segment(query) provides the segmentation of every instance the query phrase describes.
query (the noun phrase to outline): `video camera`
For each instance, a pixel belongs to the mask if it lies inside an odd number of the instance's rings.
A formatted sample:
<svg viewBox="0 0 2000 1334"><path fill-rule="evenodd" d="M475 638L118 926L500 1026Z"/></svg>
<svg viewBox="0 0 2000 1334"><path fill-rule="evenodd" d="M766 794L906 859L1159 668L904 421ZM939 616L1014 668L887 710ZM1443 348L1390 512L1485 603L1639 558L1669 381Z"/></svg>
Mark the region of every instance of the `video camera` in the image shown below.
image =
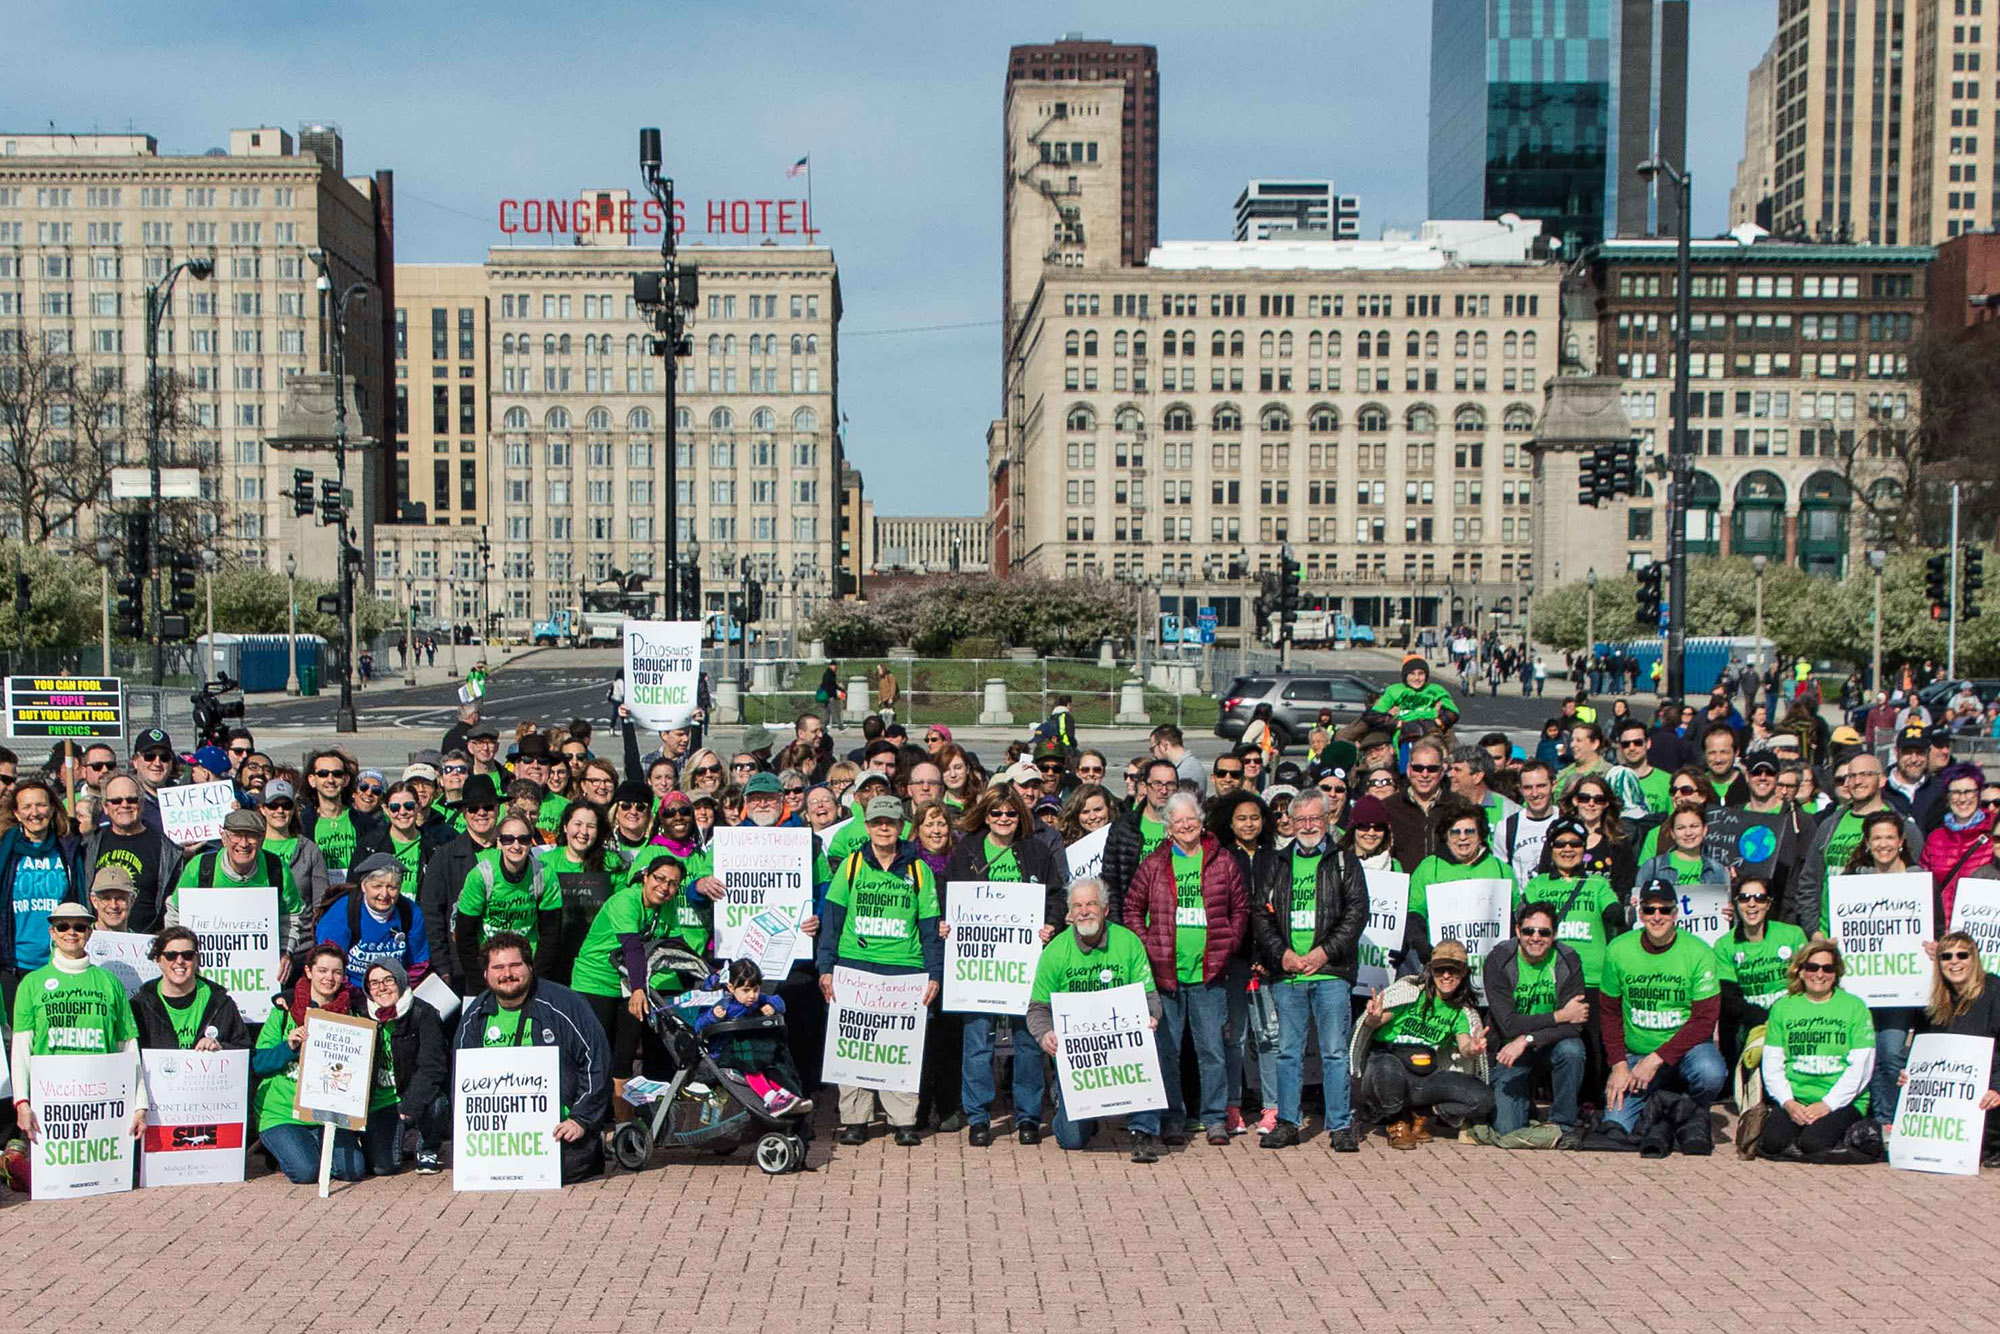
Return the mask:
<svg viewBox="0 0 2000 1334"><path fill-rule="evenodd" d="M226 739L229 722L242 720L245 715L244 701L240 698L241 685L224 673L218 673L218 679L206 682L190 697L193 708L193 723L198 738L197 745L222 744ZM240 697L225 701L221 696L234 693Z"/></svg>

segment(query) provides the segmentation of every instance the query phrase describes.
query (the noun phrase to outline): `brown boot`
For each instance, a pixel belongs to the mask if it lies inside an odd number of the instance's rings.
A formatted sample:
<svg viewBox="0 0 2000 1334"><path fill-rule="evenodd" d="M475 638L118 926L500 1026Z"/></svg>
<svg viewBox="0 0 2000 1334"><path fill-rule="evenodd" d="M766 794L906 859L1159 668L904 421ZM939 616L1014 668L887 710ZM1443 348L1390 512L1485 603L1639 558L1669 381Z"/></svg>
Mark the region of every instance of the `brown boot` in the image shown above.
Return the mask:
<svg viewBox="0 0 2000 1334"><path fill-rule="evenodd" d="M1434 1141L1430 1128L1429 1117L1423 1114L1415 1114L1410 1119L1410 1134L1413 1145L1428 1144Z"/></svg>
<svg viewBox="0 0 2000 1334"><path fill-rule="evenodd" d="M1386 1129L1388 1141L1393 1150L1414 1150L1416 1145L1410 1118L1402 1118L1390 1123Z"/></svg>
<svg viewBox="0 0 2000 1334"><path fill-rule="evenodd" d="M615 1123L620 1124L634 1120L635 1109L625 1101L623 1095L627 1080L614 1078L611 1104Z"/></svg>

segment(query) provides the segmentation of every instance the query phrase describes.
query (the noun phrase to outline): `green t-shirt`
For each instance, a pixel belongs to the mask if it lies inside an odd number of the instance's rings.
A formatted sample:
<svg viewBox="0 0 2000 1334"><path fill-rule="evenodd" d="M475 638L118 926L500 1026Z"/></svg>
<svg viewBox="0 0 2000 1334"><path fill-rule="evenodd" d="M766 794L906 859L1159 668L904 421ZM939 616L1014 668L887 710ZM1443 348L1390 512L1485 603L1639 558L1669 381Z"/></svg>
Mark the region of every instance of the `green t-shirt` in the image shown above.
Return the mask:
<svg viewBox="0 0 2000 1334"><path fill-rule="evenodd" d="M1672 808L1671 785L1672 775L1667 771L1653 766L1644 776L1634 775L1644 796L1648 812L1655 815L1663 815Z"/></svg>
<svg viewBox="0 0 2000 1334"><path fill-rule="evenodd" d="M1530 962L1524 951L1516 951L1517 980L1513 997L1516 1010L1523 1015L1551 1014L1555 1011L1557 998L1555 971L1556 954L1552 949L1540 965Z"/></svg>
<svg viewBox="0 0 2000 1334"><path fill-rule="evenodd" d="M1685 886L1702 884L1703 860L1699 855L1690 857L1674 848L1667 855L1667 864L1675 874L1677 885Z"/></svg>
<svg viewBox="0 0 2000 1334"><path fill-rule="evenodd" d="M1018 859L1012 847L1002 848L994 844L990 838L985 838L985 849L987 860L986 880L993 882L1020 882L1021 876Z"/></svg>
<svg viewBox="0 0 2000 1334"><path fill-rule="evenodd" d="M295 884L287 859L275 853L259 856L248 875L239 880L230 870L226 853L217 851L190 858L184 867L170 900L178 912L178 894L181 889L212 888L231 889L273 887L272 867L275 867L280 919L303 911L304 905ZM212 870L204 877L204 864L212 864Z"/></svg>
<svg viewBox="0 0 2000 1334"><path fill-rule="evenodd" d="M369 1108L370 1113L386 1107L395 1106L399 1101L396 1085L391 1039L393 1021L378 1026L378 1047L374 1063Z"/></svg>
<svg viewBox="0 0 2000 1334"><path fill-rule="evenodd" d="M1324 854L1304 855L1295 850L1290 857L1291 881L1291 898L1289 919L1289 941L1294 954L1306 955L1313 947L1317 917L1317 877ZM1301 983L1332 980L1334 975L1327 973L1286 975L1284 983Z"/></svg>
<svg viewBox="0 0 2000 1334"><path fill-rule="evenodd" d="M1607 948L1601 987L1606 998L1622 1001L1623 1031L1630 1058L1647 1056L1666 1043L1691 1018L1694 1003L1720 995L1714 951L1690 933L1678 930L1667 949L1656 954L1643 948L1644 932L1632 931L1613 940Z"/></svg>
<svg viewBox="0 0 2000 1334"><path fill-rule="evenodd" d="M1549 902L1560 916L1556 926L1556 940L1569 945L1577 952L1586 988L1599 987L1607 939L1603 911L1617 902L1617 896L1607 878L1593 873L1574 880L1549 874L1536 875L1514 896L1515 913L1530 902Z"/></svg>
<svg viewBox="0 0 2000 1334"><path fill-rule="evenodd" d="M653 909L644 903L640 886L631 886L612 893L593 920L578 951L572 972L571 989L580 993L616 997L626 994L626 986L612 958L621 936L639 934L649 941L667 934L667 925L673 920L669 904Z"/></svg>
<svg viewBox="0 0 2000 1334"><path fill-rule="evenodd" d="M174 1031L177 1049L190 1050L201 1036L200 1022L206 1011L212 989L208 981L197 978L194 989L182 1005L160 992L160 999Z"/></svg>
<svg viewBox="0 0 2000 1334"><path fill-rule="evenodd" d="M1787 994L1771 1006L1766 1028L1766 1044L1783 1049L1785 1073L1795 1099L1806 1106L1821 1100L1834 1087L1856 1053L1874 1051L1875 1031L1867 1004L1854 994L1836 988L1825 1002L1815 1002L1804 994ZM1866 1113L1870 1106L1869 1089L1865 1083L1852 1104L1857 1112Z"/></svg>
<svg viewBox="0 0 2000 1334"><path fill-rule="evenodd" d="M1175 935L1176 979L1182 983L1199 983L1203 981L1207 934L1207 911L1201 885L1203 857L1200 849L1190 855L1175 847L1170 854L1176 890Z"/></svg>
<svg viewBox="0 0 2000 1334"><path fill-rule="evenodd" d="M267 835L262 845L263 849L276 855L290 867L299 842L299 836L280 838Z"/></svg>
<svg viewBox="0 0 2000 1334"><path fill-rule="evenodd" d="M295 1051L286 1066L277 1073L264 1078L253 1093L255 1123L260 1132L275 1126L305 1124L294 1113L298 1071L297 1055ZM289 1012L282 1006L275 1005L259 1033L256 1045L260 1049L282 1044L295 1025Z"/></svg>
<svg viewBox="0 0 2000 1334"><path fill-rule="evenodd" d="M1428 889L1430 885L1457 881L1490 879L1504 881L1511 887L1516 884L1511 868L1489 852L1473 863L1461 865L1435 855L1423 859L1410 875L1408 912L1428 916Z"/></svg>
<svg viewBox="0 0 2000 1334"><path fill-rule="evenodd" d="M1383 1045L1409 1045L1434 1049L1442 1046L1458 1035L1470 1033L1470 1008L1452 1005L1426 992L1414 1002L1388 1011L1384 1022L1374 1033L1372 1042Z"/></svg>
<svg viewBox="0 0 2000 1334"><path fill-rule="evenodd" d="M532 856L518 878L509 878L501 858L477 859L465 878L457 904L457 915L478 921L481 945L501 930L522 933L540 950L539 913L562 908L560 889L553 876L544 875Z"/></svg>
<svg viewBox="0 0 2000 1334"><path fill-rule="evenodd" d="M1768 1009L1787 991L1789 963L1807 942L1803 930L1789 923L1767 920L1763 939L1755 941L1738 940L1734 929L1715 942L1718 982L1734 982L1742 992L1746 1003Z"/></svg>
<svg viewBox="0 0 2000 1334"><path fill-rule="evenodd" d="M319 818L314 826L313 839L330 870L346 869L351 863L357 839L357 833L350 810L344 809L335 818Z"/></svg>
<svg viewBox="0 0 2000 1334"><path fill-rule="evenodd" d="M114 1053L126 1040L137 1040L136 1023L122 985L104 968L90 964L78 972L66 972L52 962L23 976L16 994L12 1031L32 1034L31 1055Z"/></svg>
<svg viewBox="0 0 2000 1334"><path fill-rule="evenodd" d="M1153 853L1166 838L1166 827L1163 823L1154 821L1149 817L1142 813L1139 822L1142 843L1140 856L1142 860Z"/></svg>
<svg viewBox="0 0 2000 1334"><path fill-rule="evenodd" d="M421 835L401 843L391 834L389 841L390 852L401 864L403 868L401 891L404 897L414 901L417 895L423 841Z"/></svg>
<svg viewBox="0 0 2000 1334"><path fill-rule="evenodd" d="M836 958L891 969L921 969L924 963L920 932L923 920L939 918L941 912L935 879L926 863L913 859L900 871L883 870L874 864L867 849L844 859L829 888L826 902L842 906L844 917L836 947Z"/></svg>
<svg viewBox="0 0 2000 1334"><path fill-rule="evenodd" d="M567 793L549 793L543 799L538 809L536 826L543 833L554 833L558 831L563 813L574 799Z"/></svg>
<svg viewBox="0 0 2000 1334"><path fill-rule="evenodd" d="M858 816L843 826L826 845L825 852L829 861L838 862L867 846L869 842L865 820ZM914 837L914 826L906 820L900 834L901 841L907 842Z"/></svg>
<svg viewBox="0 0 2000 1334"><path fill-rule="evenodd" d="M525 1024L526 1010L524 1004L520 1009L510 1010L498 1006L485 1022L481 1045L485 1047L501 1047L527 1045L528 1031Z"/></svg>
<svg viewBox="0 0 2000 1334"><path fill-rule="evenodd" d="M1819 917L1820 929L1824 932L1831 932L1830 881L1833 876L1845 873L1846 864L1856 848L1860 846L1865 816L1855 814L1850 810L1843 810L1825 848L1823 881L1820 887Z"/></svg>
<svg viewBox="0 0 2000 1334"><path fill-rule="evenodd" d="M1114 923L1107 923L1105 940L1099 949L1085 952L1078 943L1074 929L1066 929L1054 937L1043 950L1031 989L1031 1003L1047 1003L1053 994L1103 990L1138 982L1149 992L1157 990L1145 945L1133 931Z"/></svg>
<svg viewBox="0 0 2000 1334"><path fill-rule="evenodd" d="M1451 698L1449 690L1439 682L1431 681L1420 689L1414 689L1400 681L1387 687L1371 706L1374 712L1389 714L1396 709L1394 716L1398 722L1423 721L1435 720L1441 709L1451 709Z"/></svg>

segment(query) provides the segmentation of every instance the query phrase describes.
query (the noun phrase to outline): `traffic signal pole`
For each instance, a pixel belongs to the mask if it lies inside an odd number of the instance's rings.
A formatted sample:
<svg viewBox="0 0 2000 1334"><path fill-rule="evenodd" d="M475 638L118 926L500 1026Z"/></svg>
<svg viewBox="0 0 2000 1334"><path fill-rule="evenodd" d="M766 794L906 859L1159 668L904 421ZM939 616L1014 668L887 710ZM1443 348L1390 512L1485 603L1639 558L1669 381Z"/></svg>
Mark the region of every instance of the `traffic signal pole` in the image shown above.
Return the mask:
<svg viewBox="0 0 2000 1334"><path fill-rule="evenodd" d="M1959 604L1958 552L1961 485L1955 482L1952 487L1950 537L1950 551L1947 567L1950 584L1948 591L1947 653L1946 674L1948 679L1956 679L1955 661L1957 625L1960 613Z"/></svg>

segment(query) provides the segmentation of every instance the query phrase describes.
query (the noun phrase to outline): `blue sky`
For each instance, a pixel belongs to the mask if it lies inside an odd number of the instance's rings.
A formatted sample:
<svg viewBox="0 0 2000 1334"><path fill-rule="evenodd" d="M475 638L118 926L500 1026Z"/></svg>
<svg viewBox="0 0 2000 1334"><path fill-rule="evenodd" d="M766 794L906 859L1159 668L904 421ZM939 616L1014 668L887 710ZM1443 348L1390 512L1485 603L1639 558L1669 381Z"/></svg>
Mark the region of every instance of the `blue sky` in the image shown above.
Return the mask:
<svg viewBox="0 0 2000 1334"><path fill-rule="evenodd" d="M845 308L840 375L851 453L881 514L970 513L983 509L984 429L997 411L1001 101L1007 47L1072 32L1157 45L1161 74L1161 231L1166 238L1227 237L1235 194L1253 176L1328 176L1363 200L1362 235L1424 217L1429 5L1421 0L1274 0L1228 15L1212 3L868 3L681 5L603 1L567 9L502 0L356 0L337 6L187 0L147 10L95 0L13 0L7 26L17 58L0 99L0 130L144 130L171 153L224 145L229 127L331 119L344 129L348 171L396 171L400 260L477 262L497 240L496 201L613 184L637 189L636 127L657 123L684 199L795 197L785 167L811 153L815 214L841 268ZM1690 136L1699 232L1720 230L1742 138L1744 79L1774 31L1776 0L1708 0L1695 4Z"/></svg>

